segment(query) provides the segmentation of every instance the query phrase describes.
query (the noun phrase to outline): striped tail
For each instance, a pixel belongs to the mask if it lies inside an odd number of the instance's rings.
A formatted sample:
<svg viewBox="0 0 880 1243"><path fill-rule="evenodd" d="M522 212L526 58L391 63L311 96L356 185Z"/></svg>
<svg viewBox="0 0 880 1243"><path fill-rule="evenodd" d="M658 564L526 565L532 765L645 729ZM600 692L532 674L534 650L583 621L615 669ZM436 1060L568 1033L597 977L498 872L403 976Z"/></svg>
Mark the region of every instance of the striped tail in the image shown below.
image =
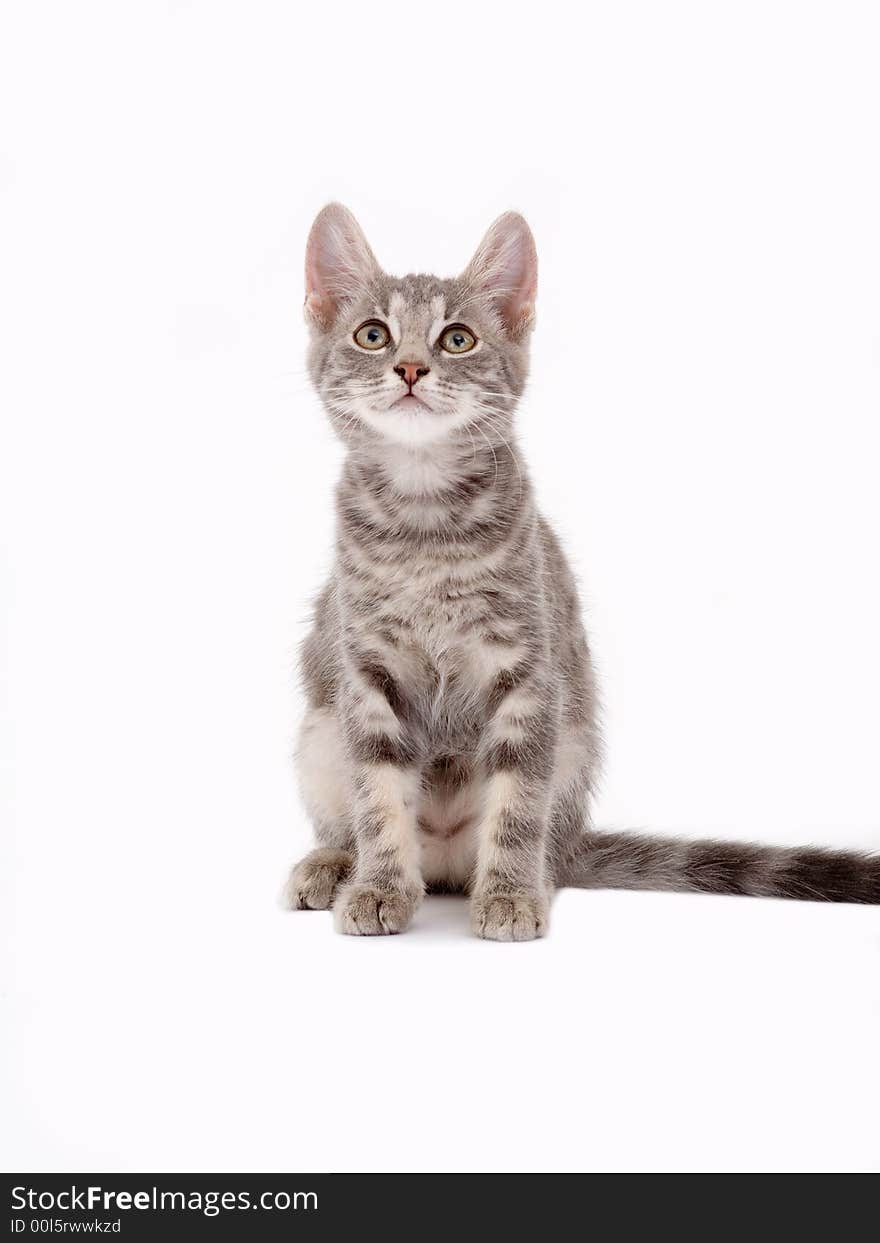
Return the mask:
<svg viewBox="0 0 880 1243"><path fill-rule="evenodd" d="M559 885L583 888L618 888L762 896L847 903L880 904L880 855L809 848L774 848L755 844L710 840L687 841L683 839L651 837L621 832L590 832L562 868Z"/></svg>

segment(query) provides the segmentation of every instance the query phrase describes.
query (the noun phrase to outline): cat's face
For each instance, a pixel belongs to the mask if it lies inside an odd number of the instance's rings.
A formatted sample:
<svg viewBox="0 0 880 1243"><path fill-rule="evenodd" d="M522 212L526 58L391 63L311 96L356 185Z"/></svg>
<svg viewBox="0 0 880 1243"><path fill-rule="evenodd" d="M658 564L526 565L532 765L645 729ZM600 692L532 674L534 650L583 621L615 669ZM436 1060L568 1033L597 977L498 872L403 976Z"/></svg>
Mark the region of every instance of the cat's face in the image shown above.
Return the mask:
<svg viewBox="0 0 880 1243"><path fill-rule="evenodd" d="M447 280L419 274L397 279L382 272L352 214L333 203L321 211L310 232L306 261L306 316L313 333L309 361L312 380L339 435L348 442L426 447L456 440L508 438L514 405L524 386L537 271L534 242L525 220L512 212L500 218L489 231L462 276Z"/></svg>

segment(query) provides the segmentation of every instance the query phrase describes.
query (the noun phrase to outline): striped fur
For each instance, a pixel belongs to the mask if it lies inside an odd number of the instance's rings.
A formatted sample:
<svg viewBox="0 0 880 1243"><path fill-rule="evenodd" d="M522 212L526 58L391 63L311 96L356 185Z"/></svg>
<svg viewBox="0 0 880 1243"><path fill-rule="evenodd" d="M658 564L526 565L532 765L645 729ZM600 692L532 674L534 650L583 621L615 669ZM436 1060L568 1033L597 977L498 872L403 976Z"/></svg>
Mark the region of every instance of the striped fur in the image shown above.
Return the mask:
<svg viewBox="0 0 880 1243"><path fill-rule="evenodd" d="M778 848L751 843L648 837L634 834L589 832L560 863L559 884L583 888L623 888L787 898L818 901L880 904L880 857L808 847Z"/></svg>
<svg viewBox="0 0 880 1243"><path fill-rule="evenodd" d="M307 316L312 329L310 372L333 425L349 451L337 491L337 539L332 577L319 598L302 662L308 704L298 754L302 790L320 845L292 871L290 905L308 910L333 906L339 931L357 935L402 932L426 889L468 891L474 931L493 940L527 940L545 932L552 891L558 886L650 888L877 903L879 860L854 854L596 833L587 818L601 758L595 682L574 581L559 544L537 510L528 474L516 445L512 417L525 383L536 276L535 247L523 218L509 214L493 225L463 276L448 281L429 276L390 277L381 271L351 213L331 205L315 220L307 252ZM443 335L451 324L465 324L478 345L457 356L442 349ZM354 338L360 325L378 321L388 341L372 351Z"/></svg>

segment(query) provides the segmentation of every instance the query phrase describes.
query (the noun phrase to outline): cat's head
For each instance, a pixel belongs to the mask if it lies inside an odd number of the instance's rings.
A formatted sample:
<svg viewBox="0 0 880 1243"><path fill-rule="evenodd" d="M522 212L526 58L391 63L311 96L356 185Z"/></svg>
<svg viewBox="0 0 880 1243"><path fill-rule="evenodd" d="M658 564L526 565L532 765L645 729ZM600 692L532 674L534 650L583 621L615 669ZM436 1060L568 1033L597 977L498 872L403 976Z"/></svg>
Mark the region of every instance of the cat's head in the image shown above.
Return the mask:
<svg viewBox="0 0 880 1243"><path fill-rule="evenodd" d="M526 380L528 347L537 279L537 256L528 223L518 213L506 213L491 226L463 274L452 280L417 274L395 279L380 268L355 218L344 206L331 203L320 212L311 229L306 252L306 316L313 337L308 362L313 382L340 437L352 444L389 442L414 448L477 435L492 441L509 436L512 412Z"/></svg>

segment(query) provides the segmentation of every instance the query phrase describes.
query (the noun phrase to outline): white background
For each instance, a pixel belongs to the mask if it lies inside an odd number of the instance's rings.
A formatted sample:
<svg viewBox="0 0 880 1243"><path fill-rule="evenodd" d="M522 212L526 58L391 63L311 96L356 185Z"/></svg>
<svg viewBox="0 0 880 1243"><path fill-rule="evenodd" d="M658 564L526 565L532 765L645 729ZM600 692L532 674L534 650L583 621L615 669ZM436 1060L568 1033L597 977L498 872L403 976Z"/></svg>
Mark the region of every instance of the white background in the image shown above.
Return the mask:
<svg viewBox="0 0 880 1243"><path fill-rule="evenodd" d="M0 379L8 717L4 721L3 914L11 1108L4 1111L7 1170L876 1170L880 1025L878 910L709 897L565 892L547 941L517 947L472 940L462 901L429 900L409 935L380 941L339 938L325 914L281 914L275 899L289 865L310 843L289 763L299 713L294 654L332 550L331 489L341 456L303 377L302 252L311 216L331 197L350 205L389 270L459 271L496 214L515 206L531 220L541 256L539 319L521 436L542 500L578 567L604 691L609 761L597 818L600 824L880 848L880 593L877 565L880 380L880 26L875 5L846 3L544 4L42 3L5 4L0 52Z"/></svg>

